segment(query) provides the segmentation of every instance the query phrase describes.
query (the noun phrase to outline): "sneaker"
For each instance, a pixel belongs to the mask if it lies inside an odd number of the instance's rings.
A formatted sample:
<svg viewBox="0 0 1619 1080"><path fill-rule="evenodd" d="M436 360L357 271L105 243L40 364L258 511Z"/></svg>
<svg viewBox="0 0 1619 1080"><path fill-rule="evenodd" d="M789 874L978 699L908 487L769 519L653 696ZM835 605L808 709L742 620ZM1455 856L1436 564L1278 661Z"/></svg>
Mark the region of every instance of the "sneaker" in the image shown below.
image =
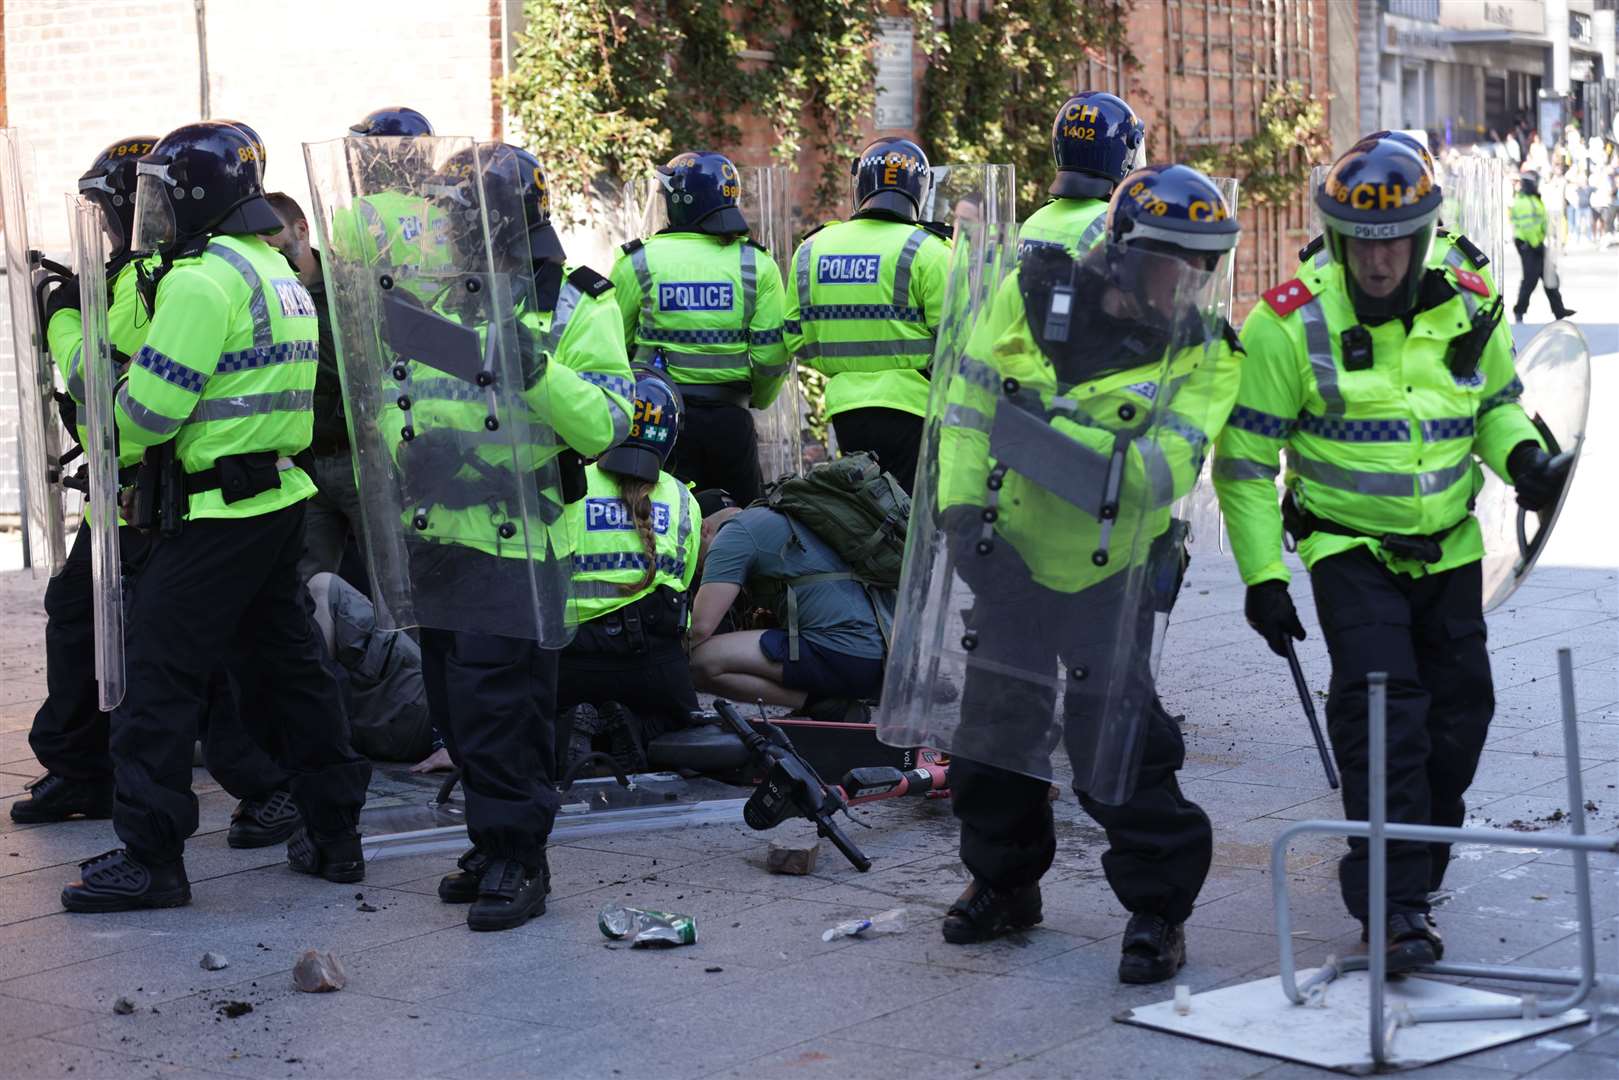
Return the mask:
<svg viewBox="0 0 1619 1080"><path fill-rule="evenodd" d="M1026 929L1042 922L1042 898L1038 884L1007 891L995 889L975 877L967 888L950 908L943 922L943 937L951 944L968 944L991 940L1012 931Z"/></svg>
<svg viewBox="0 0 1619 1080"><path fill-rule="evenodd" d="M609 754L626 775L643 771L649 766L642 738L642 723L627 706L617 702L605 702L601 708L602 729L609 739Z"/></svg>
<svg viewBox="0 0 1619 1080"><path fill-rule="evenodd" d="M76 816L92 819L111 818L113 803L113 784L110 778L104 781L78 781L48 772L25 787L30 797L14 802L10 809L10 817L15 823L26 824L63 821Z"/></svg>
<svg viewBox="0 0 1619 1080"><path fill-rule="evenodd" d="M264 800L244 799L238 805L232 815L226 841L230 847L240 849L261 848L287 841L302 823L300 811L288 791L276 791Z"/></svg>
<svg viewBox="0 0 1619 1080"><path fill-rule="evenodd" d="M355 883L365 880L365 866L360 837L357 831L333 840L317 840L306 827L300 826L287 843L288 864L296 872L319 877L337 883Z"/></svg>
<svg viewBox="0 0 1619 1080"><path fill-rule="evenodd" d="M81 864L81 878L63 888L61 895L61 904L68 912L101 913L182 906L191 903L191 894L182 859L169 862L143 862L123 849L116 849Z"/></svg>
<svg viewBox="0 0 1619 1080"><path fill-rule="evenodd" d="M1391 975L1406 973L1438 962L1444 955L1443 941L1436 928L1431 914L1418 912L1400 912L1389 916L1386 940L1387 973ZM1369 943L1369 929L1363 924L1362 943Z"/></svg>
<svg viewBox="0 0 1619 1080"><path fill-rule="evenodd" d="M530 919L544 914L546 896L549 890L549 873L543 860L537 869L530 869L518 860L506 858L490 858L476 896L468 912L467 925L472 931L499 931L519 927Z"/></svg>
<svg viewBox="0 0 1619 1080"><path fill-rule="evenodd" d="M1118 973L1121 983L1140 985L1161 982L1174 976L1187 961L1183 925L1170 922L1161 916L1142 913L1133 914L1123 935L1121 960Z"/></svg>
<svg viewBox="0 0 1619 1080"><path fill-rule="evenodd" d="M477 899L480 882L490 859L475 847L471 847L457 859L458 870L445 875L440 881L437 892L442 902L453 904L472 903Z"/></svg>

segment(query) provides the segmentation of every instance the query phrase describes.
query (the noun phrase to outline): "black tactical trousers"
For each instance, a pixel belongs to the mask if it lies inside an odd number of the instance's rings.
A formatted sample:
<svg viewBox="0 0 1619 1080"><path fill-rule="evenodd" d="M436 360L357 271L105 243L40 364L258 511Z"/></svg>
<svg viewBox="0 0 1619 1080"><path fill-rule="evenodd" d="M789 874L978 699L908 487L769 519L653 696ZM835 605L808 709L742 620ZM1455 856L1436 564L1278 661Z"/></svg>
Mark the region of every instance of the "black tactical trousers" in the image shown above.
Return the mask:
<svg viewBox="0 0 1619 1080"><path fill-rule="evenodd" d="M231 678L224 668L214 673L209 685L209 704L202 734L204 763L210 774L228 794L240 800L263 801L275 792L290 787L291 775L279 761L284 758L285 748L274 717L264 709L241 710Z"/></svg>
<svg viewBox="0 0 1619 1080"><path fill-rule="evenodd" d="M756 431L751 410L741 406L692 398L686 401L687 409L677 441L666 466L667 470L679 479L693 484L698 491L722 487L741 505L745 506L760 496L761 480Z"/></svg>
<svg viewBox="0 0 1619 1080"><path fill-rule="evenodd" d="M680 595L662 586L649 595L617 611L581 623L573 641L559 653L558 710L565 710L582 703L597 705L615 701L628 707L640 721L643 740L686 727L699 704L680 634L684 608Z"/></svg>
<svg viewBox="0 0 1619 1080"><path fill-rule="evenodd" d="M468 831L473 844L488 856L518 860L531 868L539 867L560 801L554 785L557 769L555 741L558 652L541 648L532 640L463 631L423 629L421 640L424 683L430 712L453 759L462 770Z"/></svg>
<svg viewBox="0 0 1619 1080"><path fill-rule="evenodd" d="M144 861L177 860L198 821L197 801L191 790L193 742L209 705L216 671L227 667L237 686L245 730L275 733L292 794L315 837L339 839L355 827L369 781L371 765L352 751L338 689L321 663L321 646L313 634L296 568L302 549L302 504L252 518L188 521L177 537L156 539L127 606L126 699L111 717L111 745L116 791L114 826L127 848Z"/></svg>
<svg viewBox="0 0 1619 1080"><path fill-rule="evenodd" d="M912 495L923 433L924 422L921 417L900 410L885 408L862 408L836 414L831 420L841 453L864 451L874 454L882 468L893 475L908 494Z"/></svg>
<svg viewBox="0 0 1619 1080"><path fill-rule="evenodd" d="M1519 240L1516 244L1521 261L1522 277L1517 299L1513 309L1515 316L1522 318L1527 311L1537 284L1542 284L1545 259L1545 246L1530 246ZM1562 318L1567 310L1558 288L1547 285L1544 290L1555 317Z"/></svg>
<svg viewBox="0 0 1619 1080"><path fill-rule="evenodd" d="M1464 794L1474 776L1493 714L1494 700L1482 607L1480 562L1416 579L1391 572L1365 547L1318 561L1311 572L1316 606L1334 669L1326 708L1329 734L1340 773L1346 819L1366 820L1368 807L1367 673L1387 672L1387 781L1388 821L1458 826L1465 820ZM1390 912L1427 912L1429 892L1439 888L1449 859L1449 845L1388 842L1388 899ZM1340 866L1340 885L1349 914L1363 922L1367 916L1368 850L1364 839L1352 839Z"/></svg>

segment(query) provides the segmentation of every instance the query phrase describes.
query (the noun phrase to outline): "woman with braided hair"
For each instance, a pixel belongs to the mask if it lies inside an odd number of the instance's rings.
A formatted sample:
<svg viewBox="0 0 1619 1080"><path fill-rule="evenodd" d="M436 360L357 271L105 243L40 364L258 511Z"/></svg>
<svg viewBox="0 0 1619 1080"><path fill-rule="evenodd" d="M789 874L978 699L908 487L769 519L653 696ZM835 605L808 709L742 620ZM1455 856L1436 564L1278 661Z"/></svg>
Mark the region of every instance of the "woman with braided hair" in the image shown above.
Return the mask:
<svg viewBox="0 0 1619 1080"><path fill-rule="evenodd" d="M683 644L688 618L688 592L697 568L701 518L695 498L685 485L663 469L679 433L684 406L678 389L661 371L636 367L634 413L628 438L587 469L587 496L566 508L574 542L574 594L579 624L577 636L561 655L558 702L564 721L559 726L558 760L571 763L592 750L606 750L626 771L645 767L644 744L651 737L685 726L698 705Z"/></svg>

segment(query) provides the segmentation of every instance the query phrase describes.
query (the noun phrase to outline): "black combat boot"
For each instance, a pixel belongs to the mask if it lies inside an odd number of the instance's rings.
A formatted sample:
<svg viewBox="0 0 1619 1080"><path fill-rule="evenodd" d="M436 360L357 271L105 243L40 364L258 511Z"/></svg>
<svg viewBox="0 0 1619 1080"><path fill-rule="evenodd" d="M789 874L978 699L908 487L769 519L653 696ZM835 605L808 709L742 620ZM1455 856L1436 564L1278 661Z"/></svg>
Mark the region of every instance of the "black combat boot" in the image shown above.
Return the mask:
<svg viewBox="0 0 1619 1080"><path fill-rule="evenodd" d="M288 863L294 871L313 876L319 876L334 883L355 883L365 880L365 866L360 836L357 832L330 839L316 839L306 827L299 827L287 843Z"/></svg>
<svg viewBox="0 0 1619 1080"><path fill-rule="evenodd" d="M25 787L30 796L12 804L9 814L14 822L24 824L63 821L76 816L92 819L111 818L114 792L111 779L95 782L72 780L54 773L48 772Z"/></svg>
<svg viewBox="0 0 1619 1080"><path fill-rule="evenodd" d="M996 889L975 878L948 911L942 926L944 939L951 944L967 944L987 941L1012 931L1026 929L1042 922L1042 898L1038 884L1006 891Z"/></svg>
<svg viewBox="0 0 1619 1080"><path fill-rule="evenodd" d="M183 860L143 862L123 849L116 849L81 864L81 878L62 889L61 903L68 912L99 913L182 906L191 903L191 894Z"/></svg>
<svg viewBox="0 0 1619 1080"><path fill-rule="evenodd" d="M538 866L531 869L519 860L506 858L490 858L467 918L468 928L474 931L499 931L519 927L530 919L545 914L545 897L549 890L549 872L543 855Z"/></svg>
<svg viewBox="0 0 1619 1080"><path fill-rule="evenodd" d="M1132 915L1123 937L1119 976L1120 981L1127 984L1151 984L1171 978L1186 963L1186 951L1183 925L1172 923L1158 915L1139 913Z"/></svg>
<svg viewBox="0 0 1619 1080"><path fill-rule="evenodd" d="M459 869L444 876L438 885L438 895L442 902L453 904L472 903L477 899L480 882L489 862L488 857L473 846L458 858L457 865Z"/></svg>
<svg viewBox="0 0 1619 1080"><path fill-rule="evenodd" d="M301 815L295 802L288 791L276 791L265 800L243 799L233 812L226 842L230 847L240 849L260 848L287 841L302 823Z"/></svg>
<svg viewBox="0 0 1619 1080"><path fill-rule="evenodd" d="M1404 973L1436 963L1443 957L1443 941L1435 928L1431 915L1419 912L1401 912L1389 915L1386 936L1387 973L1391 975ZM1369 929L1363 924L1362 942L1369 942Z"/></svg>
<svg viewBox="0 0 1619 1080"><path fill-rule="evenodd" d="M609 701L603 704L600 711L603 732L607 735L609 742L609 755L626 775L644 771L649 767L642 737L642 726L640 721L628 707L618 702Z"/></svg>

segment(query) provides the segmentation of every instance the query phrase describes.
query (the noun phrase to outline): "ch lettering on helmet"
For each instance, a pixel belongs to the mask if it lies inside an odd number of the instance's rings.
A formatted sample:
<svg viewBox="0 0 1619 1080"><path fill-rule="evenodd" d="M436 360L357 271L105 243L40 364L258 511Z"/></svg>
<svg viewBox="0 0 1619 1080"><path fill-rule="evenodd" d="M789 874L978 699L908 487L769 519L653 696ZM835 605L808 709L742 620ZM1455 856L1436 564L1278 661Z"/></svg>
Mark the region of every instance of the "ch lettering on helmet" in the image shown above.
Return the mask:
<svg viewBox="0 0 1619 1080"><path fill-rule="evenodd" d="M1099 121L1099 109L1093 105L1070 104L1063 115L1064 122L1061 133L1065 137L1083 141L1095 141L1097 137L1097 129L1094 125Z"/></svg>
<svg viewBox="0 0 1619 1080"><path fill-rule="evenodd" d="M924 167L922 162L913 155L897 150L890 150L860 160L858 167L862 169L874 167L881 169L882 184L887 185L899 184L904 173L921 172Z"/></svg>
<svg viewBox="0 0 1619 1080"><path fill-rule="evenodd" d="M1376 210L1396 209L1415 204L1432 192L1432 180L1423 174L1414 185L1363 182L1350 186L1335 177L1329 177L1326 186L1328 196L1341 204L1346 204L1356 210Z"/></svg>
<svg viewBox="0 0 1619 1080"><path fill-rule="evenodd" d="M658 306L661 311L730 311L733 307L733 285L727 282L672 282L658 284Z"/></svg>
<svg viewBox="0 0 1619 1080"><path fill-rule="evenodd" d="M664 409L661 404L638 398L634 402L630 436L651 443L665 443L670 437L671 432L664 422Z"/></svg>
<svg viewBox="0 0 1619 1080"><path fill-rule="evenodd" d="M635 523L629 509L621 499L608 497L592 497L585 500L585 517L587 531L629 531L635 529ZM671 509L668 504L654 501L652 505L652 527L657 534L667 534L670 525Z"/></svg>
<svg viewBox="0 0 1619 1080"><path fill-rule="evenodd" d="M740 198L740 187L738 175L734 166L729 162L722 162L721 167L722 183L720 189L722 197L733 199Z"/></svg>
<svg viewBox="0 0 1619 1080"><path fill-rule="evenodd" d="M1188 206L1188 218L1192 221L1206 221L1213 222L1224 220L1228 215L1226 208L1222 205L1217 203L1211 203L1205 200L1193 200Z"/></svg>
<svg viewBox="0 0 1619 1080"><path fill-rule="evenodd" d="M1129 190L1127 194L1140 206L1149 213L1155 216L1162 216L1168 212L1168 205L1148 188L1145 182L1137 181Z"/></svg>
<svg viewBox="0 0 1619 1080"><path fill-rule="evenodd" d="M272 284L284 317L317 318L317 313L311 296L303 285L295 279L273 279Z"/></svg>
<svg viewBox="0 0 1619 1080"><path fill-rule="evenodd" d="M825 285L858 284L876 284L879 278L881 256L874 255L822 255L817 260L817 283Z"/></svg>

